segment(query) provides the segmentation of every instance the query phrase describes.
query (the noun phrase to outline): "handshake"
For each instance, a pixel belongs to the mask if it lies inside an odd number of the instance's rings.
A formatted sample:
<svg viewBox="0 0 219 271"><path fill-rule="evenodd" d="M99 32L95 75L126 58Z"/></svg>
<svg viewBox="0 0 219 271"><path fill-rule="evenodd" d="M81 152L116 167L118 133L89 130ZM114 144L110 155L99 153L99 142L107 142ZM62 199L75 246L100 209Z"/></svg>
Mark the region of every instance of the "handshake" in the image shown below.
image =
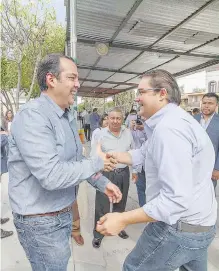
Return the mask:
<svg viewBox="0 0 219 271"><path fill-rule="evenodd" d="M109 172L109 171L113 171L116 167L116 166L118 163L118 159L116 153L104 153L101 148L101 144L99 143L98 142L97 149L97 153L99 157L101 157L104 162L104 169L102 170Z"/></svg>

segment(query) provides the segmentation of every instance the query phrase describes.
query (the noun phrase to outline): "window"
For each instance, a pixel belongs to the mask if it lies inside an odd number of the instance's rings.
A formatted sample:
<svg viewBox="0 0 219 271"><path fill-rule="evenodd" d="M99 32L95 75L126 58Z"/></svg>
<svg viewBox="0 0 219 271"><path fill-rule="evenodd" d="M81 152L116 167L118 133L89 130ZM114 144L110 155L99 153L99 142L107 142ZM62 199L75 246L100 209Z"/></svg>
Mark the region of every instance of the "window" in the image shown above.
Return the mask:
<svg viewBox="0 0 219 271"><path fill-rule="evenodd" d="M217 91L217 82L215 81L210 81L209 84L208 88L208 92L212 93L216 93Z"/></svg>

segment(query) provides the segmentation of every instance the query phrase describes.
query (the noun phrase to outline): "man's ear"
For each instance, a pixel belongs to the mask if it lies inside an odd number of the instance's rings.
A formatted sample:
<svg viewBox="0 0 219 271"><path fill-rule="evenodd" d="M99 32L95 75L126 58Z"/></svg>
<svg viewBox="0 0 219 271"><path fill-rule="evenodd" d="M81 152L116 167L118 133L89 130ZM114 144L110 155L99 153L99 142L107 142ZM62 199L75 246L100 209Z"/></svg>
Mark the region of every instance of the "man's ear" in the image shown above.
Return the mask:
<svg viewBox="0 0 219 271"><path fill-rule="evenodd" d="M162 101L167 98L168 94L166 89L164 88L162 88L159 93L160 97L160 101Z"/></svg>
<svg viewBox="0 0 219 271"><path fill-rule="evenodd" d="M46 84L48 88L54 88L57 81L56 77L51 73L47 73L46 78Z"/></svg>

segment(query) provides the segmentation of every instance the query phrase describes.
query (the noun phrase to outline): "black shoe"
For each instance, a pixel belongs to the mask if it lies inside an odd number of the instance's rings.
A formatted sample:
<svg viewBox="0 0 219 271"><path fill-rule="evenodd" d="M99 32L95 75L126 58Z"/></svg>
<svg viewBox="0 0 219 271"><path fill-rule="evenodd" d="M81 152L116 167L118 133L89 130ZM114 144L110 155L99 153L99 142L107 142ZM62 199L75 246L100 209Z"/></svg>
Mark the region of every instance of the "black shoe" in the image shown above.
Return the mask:
<svg viewBox="0 0 219 271"><path fill-rule="evenodd" d="M1 224L4 224L9 221L9 218L1 218Z"/></svg>
<svg viewBox="0 0 219 271"><path fill-rule="evenodd" d="M99 248L101 244L102 240L103 239L98 238L94 238L92 242L93 247L95 248Z"/></svg>
<svg viewBox="0 0 219 271"><path fill-rule="evenodd" d="M12 235L13 235L13 231L6 231L2 229L1 230L1 239L4 238L8 237Z"/></svg>
<svg viewBox="0 0 219 271"><path fill-rule="evenodd" d="M125 239L129 238L129 237L125 231L124 230L122 231L117 235L123 239Z"/></svg>

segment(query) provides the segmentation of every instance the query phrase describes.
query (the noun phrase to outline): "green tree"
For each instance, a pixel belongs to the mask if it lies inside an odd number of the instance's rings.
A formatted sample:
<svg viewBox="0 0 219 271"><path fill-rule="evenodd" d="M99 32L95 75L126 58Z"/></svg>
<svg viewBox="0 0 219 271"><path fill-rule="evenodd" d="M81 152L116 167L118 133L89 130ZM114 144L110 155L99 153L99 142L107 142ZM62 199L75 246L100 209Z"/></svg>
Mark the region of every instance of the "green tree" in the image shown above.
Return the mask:
<svg viewBox="0 0 219 271"><path fill-rule="evenodd" d="M49 52L62 52L64 48L65 32L61 26L56 24L56 18L54 9L48 8L49 1L42 0L28 1L24 3L20 0L3 0L1 5L2 21L2 55L1 68L4 74L4 79L9 78L11 83L3 84L1 98L7 107L9 106L5 98L9 92L13 87L15 90L15 98L14 96L15 111L17 111L19 106L19 100L22 94L25 93L28 101L31 97L38 96L39 90L35 82L36 81L37 67L42 57ZM13 70L8 67L13 66Z"/></svg>

